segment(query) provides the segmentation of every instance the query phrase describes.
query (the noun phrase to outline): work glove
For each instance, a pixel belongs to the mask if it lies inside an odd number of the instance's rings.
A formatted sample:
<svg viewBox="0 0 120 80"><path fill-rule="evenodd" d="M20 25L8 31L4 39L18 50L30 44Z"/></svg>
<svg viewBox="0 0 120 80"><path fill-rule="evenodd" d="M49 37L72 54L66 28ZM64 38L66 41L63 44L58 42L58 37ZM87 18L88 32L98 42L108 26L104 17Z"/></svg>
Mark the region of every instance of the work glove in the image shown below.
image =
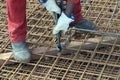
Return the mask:
<svg viewBox="0 0 120 80"><path fill-rule="evenodd" d="M61 12L61 10L56 3L56 1L54 0L38 0L40 3L44 5L49 12L49 13L56 12L54 13L60 14Z"/></svg>
<svg viewBox="0 0 120 80"><path fill-rule="evenodd" d="M66 33L68 28L69 28L69 24L73 21L74 21L74 18L72 17L68 17L63 11L59 19L58 20L57 24L54 28L53 30L53 34L58 34L56 33L62 32L64 35Z"/></svg>

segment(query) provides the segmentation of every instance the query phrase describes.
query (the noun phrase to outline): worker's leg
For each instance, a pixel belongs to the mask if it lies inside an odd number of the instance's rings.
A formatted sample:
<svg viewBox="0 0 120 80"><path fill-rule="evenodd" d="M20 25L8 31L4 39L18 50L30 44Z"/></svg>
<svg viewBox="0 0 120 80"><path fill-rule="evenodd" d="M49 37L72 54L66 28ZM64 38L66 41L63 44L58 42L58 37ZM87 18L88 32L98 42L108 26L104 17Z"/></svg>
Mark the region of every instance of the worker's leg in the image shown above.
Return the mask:
<svg viewBox="0 0 120 80"><path fill-rule="evenodd" d="M28 62L30 59L31 54L30 53L27 45L25 41L27 31L26 33L26 26L27 28L26 21L26 0L6 0L7 9L8 13L8 30L11 42L12 42L12 46L14 54L14 56L17 61L24 62Z"/></svg>
<svg viewBox="0 0 120 80"><path fill-rule="evenodd" d="M18 42L25 41L26 35L26 0L6 0L8 13L8 30L10 37L11 42Z"/></svg>
<svg viewBox="0 0 120 80"><path fill-rule="evenodd" d="M94 30L96 26L95 23L89 20L85 19L82 17L82 13L81 13L81 4L80 4L80 0L70 0L73 1L76 4L75 11L77 13L78 16L76 16L77 17L76 23L77 22L75 27L77 27L77 28L82 28L82 29L89 29L89 30ZM80 6L80 9L79 6ZM78 12L78 11L80 11ZM80 14L79 13L80 12ZM78 11L77 11L78 10Z"/></svg>

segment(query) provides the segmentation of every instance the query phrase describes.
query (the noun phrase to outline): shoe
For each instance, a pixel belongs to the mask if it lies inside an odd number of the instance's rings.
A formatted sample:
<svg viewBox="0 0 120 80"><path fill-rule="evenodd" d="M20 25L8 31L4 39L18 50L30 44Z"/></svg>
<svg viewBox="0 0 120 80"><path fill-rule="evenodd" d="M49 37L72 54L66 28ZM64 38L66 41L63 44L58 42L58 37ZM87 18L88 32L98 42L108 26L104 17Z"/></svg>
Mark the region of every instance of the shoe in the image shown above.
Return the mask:
<svg viewBox="0 0 120 80"><path fill-rule="evenodd" d="M19 62L26 62L24 63L29 62L30 62L31 58L31 52L29 50L27 45L25 41L17 43L11 43L12 45L13 50L13 54L16 61L17 60Z"/></svg>
<svg viewBox="0 0 120 80"><path fill-rule="evenodd" d="M77 28L79 28L91 30L95 30L96 26L95 23L94 23L91 21L84 19L85 20L81 20L81 21L77 23L78 24L74 26Z"/></svg>

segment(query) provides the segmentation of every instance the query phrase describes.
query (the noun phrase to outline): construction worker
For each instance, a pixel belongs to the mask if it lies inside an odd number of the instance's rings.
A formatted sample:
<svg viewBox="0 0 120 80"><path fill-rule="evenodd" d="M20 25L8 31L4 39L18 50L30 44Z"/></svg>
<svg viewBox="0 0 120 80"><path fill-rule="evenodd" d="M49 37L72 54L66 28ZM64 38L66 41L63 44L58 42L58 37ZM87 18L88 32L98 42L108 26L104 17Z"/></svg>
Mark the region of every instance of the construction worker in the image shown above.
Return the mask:
<svg viewBox="0 0 120 80"><path fill-rule="evenodd" d="M63 8L65 8L65 10L62 10L62 11L57 8L56 11L57 13L61 14L60 18L58 20L57 24L54 28L53 30L53 34L56 34L61 31L65 34L69 26L69 25L79 27L77 28L87 29L91 29L91 30L95 29L95 24L91 21L84 19L81 13L81 7L80 0L56 0L58 2L62 1L63 3ZM49 7L56 2L55 1L55 0L51 0L49 3L49 0L48 1L46 0L39 0L39 2L43 4L43 5L47 7L45 8L49 11L50 9L53 13L55 11L52 11L56 9L54 8Z"/></svg>
<svg viewBox="0 0 120 80"><path fill-rule="evenodd" d="M31 58L31 52L29 50L27 45L25 41L26 39L27 28L26 17L26 0L6 0L8 16L8 30L12 46L14 55L14 57L17 61L22 62L29 62ZM57 5L55 0L39 0L39 2L43 4L50 13L54 12L59 14L61 15L59 19L58 18L58 22L57 24L53 30L53 34L57 34L59 31L63 31L64 34L66 32L68 28L70 23L73 25L75 24L76 26L79 25L83 27L81 28L90 29L94 29L95 27L94 23L90 21L83 19L83 16L81 14L81 9L80 0L64 0L68 3L67 4L65 11L61 11L61 10ZM74 18L72 18L72 13L74 16Z"/></svg>
<svg viewBox="0 0 120 80"><path fill-rule="evenodd" d="M13 51L14 58L18 61L21 62L30 62L31 57L31 53L25 41L26 41L27 28L26 15L26 0L6 0L7 11L8 17L8 31L10 38ZM60 9L56 4L54 0L46 0L46 4L45 5L47 9L49 7L48 11L51 12L55 12L60 14ZM52 2L52 6L51 4Z"/></svg>
<svg viewBox="0 0 120 80"><path fill-rule="evenodd" d="M63 3L63 10L64 8L66 9L61 11L61 15L56 26L55 26L53 30L53 34L56 34L61 31L65 34L69 26L76 26L74 27L85 29L94 30L96 26L93 22L88 20L84 19L82 14L81 13L81 5L80 0L57 0L57 2L58 2L62 1Z"/></svg>

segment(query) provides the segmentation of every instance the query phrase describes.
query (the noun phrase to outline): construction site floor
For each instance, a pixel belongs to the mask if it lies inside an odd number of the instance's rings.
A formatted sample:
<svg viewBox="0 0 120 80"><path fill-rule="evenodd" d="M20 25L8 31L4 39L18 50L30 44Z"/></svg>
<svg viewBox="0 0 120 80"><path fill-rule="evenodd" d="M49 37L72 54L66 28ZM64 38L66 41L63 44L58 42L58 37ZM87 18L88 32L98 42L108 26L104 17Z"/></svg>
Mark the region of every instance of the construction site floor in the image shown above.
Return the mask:
<svg viewBox="0 0 120 80"><path fill-rule="evenodd" d="M119 0L81 0L82 8L82 13L85 18L92 21L96 24L96 31L98 31L98 32L90 32L76 31L74 36L72 37L70 45L59 54L55 47L56 43L56 36L52 34L53 27L55 26L55 23L53 18L41 4L39 4L37 0L26 0L27 2L27 6L26 10L28 30L27 37L27 42L31 51L34 53L34 56L30 63L20 63L15 60L14 60L13 56L10 56L10 57L3 60L2 58L0 59L1 63L0 70L0 80L120 80L120 35L119 37L120 29L120 4L119 6L120 2ZM0 55L6 54L10 52L11 54L12 50L11 45L10 46L10 41L7 28L7 16L5 0L0 0L0 51ZM105 32L108 33L113 33L116 35L110 34L103 34L99 32L99 31ZM64 42L67 36L63 36L62 38L62 42Z"/></svg>

